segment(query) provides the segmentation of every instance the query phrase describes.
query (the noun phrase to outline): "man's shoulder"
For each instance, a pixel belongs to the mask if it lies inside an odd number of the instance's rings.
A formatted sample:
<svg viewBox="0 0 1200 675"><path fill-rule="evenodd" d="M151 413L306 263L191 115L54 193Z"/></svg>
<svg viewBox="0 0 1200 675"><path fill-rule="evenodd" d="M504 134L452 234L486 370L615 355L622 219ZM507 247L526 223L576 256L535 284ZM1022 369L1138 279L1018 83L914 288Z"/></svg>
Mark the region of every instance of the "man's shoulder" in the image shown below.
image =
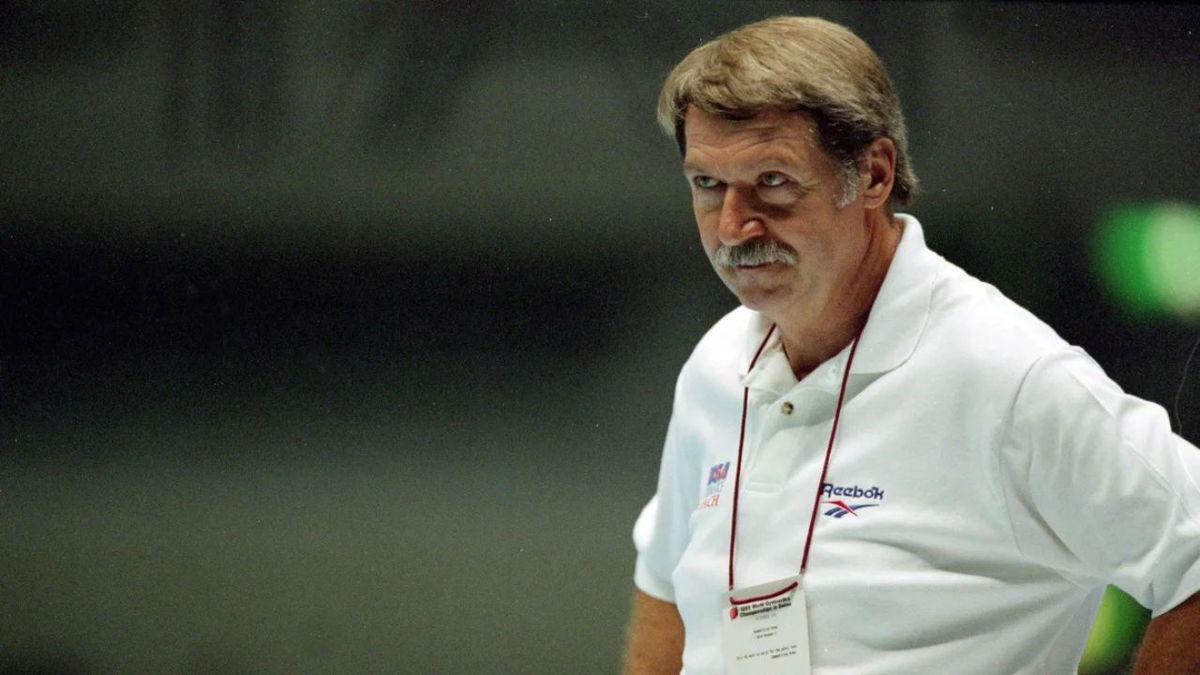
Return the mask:
<svg viewBox="0 0 1200 675"><path fill-rule="evenodd" d="M744 367L747 346L757 330L760 340L765 329L760 315L744 306L739 306L726 314L709 328L697 343L682 369L680 377L710 377L716 375L722 375L736 377Z"/></svg>
<svg viewBox="0 0 1200 675"><path fill-rule="evenodd" d="M761 333L767 326L760 326L762 320L760 315L744 306L740 305L727 313L712 325L701 338L697 344L696 351L717 349L722 350L737 349L741 353L752 330L759 329Z"/></svg>
<svg viewBox="0 0 1200 675"><path fill-rule="evenodd" d="M979 375L1004 373L1019 378L1038 360L1047 355L1070 349L1070 345L1051 327L1027 309L1005 295L996 287L972 276L953 264L944 262L933 291L930 312L929 329L923 340L927 353L932 353L949 368L964 368Z"/></svg>
<svg viewBox="0 0 1200 675"><path fill-rule="evenodd" d="M745 353L745 346L751 332L761 320L757 313L739 305L719 319L704 334L692 350L684 369L695 368L708 365L729 364L736 370Z"/></svg>

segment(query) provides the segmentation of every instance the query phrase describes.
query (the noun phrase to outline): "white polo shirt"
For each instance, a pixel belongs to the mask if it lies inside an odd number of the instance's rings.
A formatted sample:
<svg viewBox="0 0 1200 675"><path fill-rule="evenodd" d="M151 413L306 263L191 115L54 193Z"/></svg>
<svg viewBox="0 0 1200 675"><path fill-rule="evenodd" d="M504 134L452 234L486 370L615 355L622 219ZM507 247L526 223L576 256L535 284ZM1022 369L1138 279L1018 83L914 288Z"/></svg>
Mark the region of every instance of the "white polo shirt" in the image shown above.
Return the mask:
<svg viewBox="0 0 1200 675"><path fill-rule="evenodd" d="M1081 349L1071 347L1034 316L928 249L916 219L899 215L906 222L902 240L875 302L855 357L814 532L806 580L813 668L818 673L1074 673L1105 584L1114 583L1159 615L1200 590L1200 451L1172 433L1162 408L1123 393ZM738 588L792 576L799 567L848 348L797 383L775 332L752 371L746 371L769 326L759 314L741 307L720 320L703 338L679 375L657 491L635 524L636 584L645 593L677 605L685 625L684 673L722 672L720 620L727 583L731 510L744 385L750 390L739 505L735 567Z"/></svg>

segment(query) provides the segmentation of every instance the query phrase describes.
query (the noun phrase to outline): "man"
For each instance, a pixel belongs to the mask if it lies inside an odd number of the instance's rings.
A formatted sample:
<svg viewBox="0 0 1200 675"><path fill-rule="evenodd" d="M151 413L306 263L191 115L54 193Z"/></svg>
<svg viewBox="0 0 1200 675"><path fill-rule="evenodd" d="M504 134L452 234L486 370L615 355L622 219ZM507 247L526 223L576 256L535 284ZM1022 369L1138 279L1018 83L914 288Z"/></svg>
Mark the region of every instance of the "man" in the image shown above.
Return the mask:
<svg viewBox="0 0 1200 675"><path fill-rule="evenodd" d="M1200 672L1200 599L1200 451L1172 433L1162 409L1122 393L1087 356L1012 302L926 248L918 220L892 211L916 192L898 100L877 55L847 29L816 18L779 18L752 24L695 49L668 75L659 100L659 121L679 142L701 241L718 275L743 304L706 333L680 374L656 492L634 526L638 554L627 672L1014 673L1074 673L1105 585L1116 584L1155 612L1138 660L1142 672Z"/></svg>

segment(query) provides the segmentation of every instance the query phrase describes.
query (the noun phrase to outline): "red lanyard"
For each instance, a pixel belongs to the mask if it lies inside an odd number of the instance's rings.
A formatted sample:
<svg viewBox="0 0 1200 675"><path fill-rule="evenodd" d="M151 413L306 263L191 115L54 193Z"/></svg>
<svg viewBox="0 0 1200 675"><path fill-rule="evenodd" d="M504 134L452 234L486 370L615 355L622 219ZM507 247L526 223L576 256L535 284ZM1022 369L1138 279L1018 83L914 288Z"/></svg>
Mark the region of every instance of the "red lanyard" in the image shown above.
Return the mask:
<svg viewBox="0 0 1200 675"><path fill-rule="evenodd" d="M861 328L853 341L844 371L822 470L814 497L809 526L800 566L801 576L806 571L821 494L821 488L826 479L852 364L862 333ZM728 572L729 591L734 591L734 558L737 524L738 504L748 405L749 388L744 386L742 412L733 499ZM752 371L774 331L776 326L772 325L758 348L747 371Z"/></svg>

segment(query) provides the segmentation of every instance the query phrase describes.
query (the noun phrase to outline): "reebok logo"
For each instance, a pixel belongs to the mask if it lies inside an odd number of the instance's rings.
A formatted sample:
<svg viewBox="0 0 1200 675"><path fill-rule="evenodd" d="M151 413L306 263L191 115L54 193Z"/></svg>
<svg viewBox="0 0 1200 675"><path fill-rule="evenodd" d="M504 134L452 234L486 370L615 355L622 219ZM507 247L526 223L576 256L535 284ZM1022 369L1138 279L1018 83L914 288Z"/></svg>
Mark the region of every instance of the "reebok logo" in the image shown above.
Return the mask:
<svg viewBox="0 0 1200 675"><path fill-rule="evenodd" d="M849 486L840 486L830 483L823 483L821 487L821 493L830 498L837 497L862 498L880 500L884 499L884 490L876 486L864 489L857 485Z"/></svg>
<svg viewBox="0 0 1200 675"><path fill-rule="evenodd" d="M886 492L877 486L863 488L857 485L847 486L841 486L830 483L822 483L821 492L827 499L823 503L832 506L824 512L825 517L842 518L847 515L859 516L858 511L870 507L880 506ZM857 502L852 504L846 501L847 497ZM858 500L877 500L875 501L856 501Z"/></svg>

